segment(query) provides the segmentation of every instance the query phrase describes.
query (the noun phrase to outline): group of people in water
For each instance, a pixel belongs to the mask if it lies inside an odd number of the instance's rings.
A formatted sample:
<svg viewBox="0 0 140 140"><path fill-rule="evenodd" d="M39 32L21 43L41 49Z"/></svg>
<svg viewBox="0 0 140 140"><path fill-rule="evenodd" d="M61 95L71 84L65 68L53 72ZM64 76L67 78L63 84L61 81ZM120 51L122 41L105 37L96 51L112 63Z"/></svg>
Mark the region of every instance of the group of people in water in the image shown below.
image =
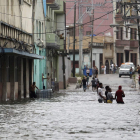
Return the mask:
<svg viewBox="0 0 140 140"><path fill-rule="evenodd" d="M116 102L120 104L124 104L123 97L125 97L124 91L122 90L122 86L119 86L118 89L115 94L115 97L113 97L112 93L112 89L108 86L105 87L105 95L103 95L103 90L102 92L103 86L104 85L100 82L99 81L97 77L96 76L92 78L91 82L92 83L88 84L89 80L89 75L85 76L87 77L84 76L82 80L83 87L84 93L88 87L92 86L92 91L97 91L98 101L100 103L104 103L102 102L107 103L112 103L114 99L115 101L116 99Z"/></svg>

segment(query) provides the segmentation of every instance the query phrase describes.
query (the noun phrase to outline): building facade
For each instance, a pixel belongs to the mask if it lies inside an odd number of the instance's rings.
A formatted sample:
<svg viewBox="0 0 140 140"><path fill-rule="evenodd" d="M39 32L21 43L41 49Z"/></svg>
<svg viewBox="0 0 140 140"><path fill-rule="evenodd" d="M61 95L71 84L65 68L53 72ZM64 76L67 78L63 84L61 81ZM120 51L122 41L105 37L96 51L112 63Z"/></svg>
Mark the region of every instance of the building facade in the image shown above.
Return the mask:
<svg viewBox="0 0 140 140"><path fill-rule="evenodd" d="M118 66L122 65L121 64L121 63L128 62L133 62L135 66L139 64L139 47L137 21L137 13L135 8L133 4L136 1L128 0L123 0L120 2L113 2L113 6L114 10L113 15L114 16L113 20L113 24L111 24L111 27L114 27L114 36L115 48L115 52L114 57L115 55L115 61ZM125 3L123 2L127 2L127 4Z"/></svg>
<svg viewBox="0 0 140 140"><path fill-rule="evenodd" d="M91 10L92 6L92 1L93 1L94 13L94 27L93 25L94 34L100 36L104 36L106 35L113 36L113 29L111 29L109 25L113 22L113 13L111 12L113 9L113 5L111 1L110 0L76 0L76 36L79 36L79 24L84 24L83 27L83 36L89 36L93 33L91 33L92 25L91 20L92 14ZM74 21L74 5L75 1L73 0L68 0L70 1L66 1L66 25L69 27L73 27ZM71 29L70 37L71 36L73 36L73 29Z"/></svg>
<svg viewBox="0 0 140 140"><path fill-rule="evenodd" d="M68 77L66 76L65 63L66 63L65 60L67 55L65 54L66 46L66 36L65 38L66 32L66 5L64 0L46 0L47 4L47 8L46 25L47 29L46 30L46 40L47 58L47 70L50 75L51 79L49 82L51 83L54 82L58 82L59 84L60 89L65 87L64 84L67 85ZM61 69L63 72L62 74L60 71ZM62 63L59 62L61 61Z"/></svg>
<svg viewBox="0 0 140 140"><path fill-rule="evenodd" d="M29 87L33 81L33 59L42 59L42 57L33 53L34 46L32 43L32 1L30 0L13 0L15 1L4 0L6 1L0 0L0 5L5 5L0 8L0 62L0 100L14 100L20 98L28 98L29 96Z"/></svg>
<svg viewBox="0 0 140 140"><path fill-rule="evenodd" d="M47 69L46 65L47 61L46 56L46 27L45 23L46 25L45 19L46 21L45 14L45 10L43 4L43 0L37 0L36 2L35 0L35 5L34 9L35 13L34 18L34 46L35 44L34 53L35 53L43 57L43 59L37 60L39 59L35 60L34 61L34 81L35 81L37 86L39 89L43 89L43 86L47 87L47 83L46 79L41 78L44 77L42 76L47 77Z"/></svg>
<svg viewBox="0 0 140 140"><path fill-rule="evenodd" d="M109 70L110 64L112 64L114 61L114 48L113 37L103 36L97 36L93 38L92 53L92 65L97 67L100 74L103 74L102 68L101 67L106 65L107 70L107 74L109 74ZM83 62L82 68L84 68L84 64L86 67L87 65L89 69L91 65L91 45L90 41L91 41L88 37L84 37L83 41L83 45L84 45L88 42L89 45L83 47L83 58L82 62ZM76 37L77 42L76 44L75 63L76 73L79 73L79 43L79 39L80 38ZM73 65L73 45L71 44L69 48L70 48L69 50L71 63L72 67ZM70 42L73 41L73 38L70 38ZM68 44L67 47L68 49Z"/></svg>

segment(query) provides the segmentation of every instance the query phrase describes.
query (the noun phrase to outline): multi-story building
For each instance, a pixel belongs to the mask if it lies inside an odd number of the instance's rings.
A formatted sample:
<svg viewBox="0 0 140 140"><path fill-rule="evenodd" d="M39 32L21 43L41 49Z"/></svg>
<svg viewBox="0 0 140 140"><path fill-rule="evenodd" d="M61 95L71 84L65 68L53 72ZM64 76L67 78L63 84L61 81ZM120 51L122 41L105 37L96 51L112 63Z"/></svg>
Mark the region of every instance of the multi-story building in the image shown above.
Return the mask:
<svg viewBox="0 0 140 140"><path fill-rule="evenodd" d="M47 55L47 70L50 75L51 79L51 81L49 82L55 81L59 82L59 88L64 88L63 83L64 85L64 81L68 82L68 74L65 73L63 68L66 63L64 63L64 60L67 61L67 58L63 59L61 58L64 58L64 52L66 47L65 45L66 40L65 36L66 20L66 10L65 1L63 0L46 0L47 4L47 8L46 27L46 37ZM65 78L62 77L65 76Z"/></svg>
<svg viewBox="0 0 140 140"><path fill-rule="evenodd" d="M46 38L45 40L46 34L46 28L45 24L46 24L45 20L46 14L46 8L45 10L44 5L46 4L46 0L43 4L43 0L36 0L35 3L34 12L35 10L34 15L34 43L35 47L34 52L35 53L42 56L44 58L39 60L34 60L34 81L36 81L36 84L39 89L43 89L43 87L44 85L46 89L47 84L46 81L47 83L46 79L41 78L44 77L42 76L47 77L46 64L47 60L46 62Z"/></svg>
<svg viewBox="0 0 140 140"><path fill-rule="evenodd" d="M134 5L136 2L135 0L123 0L120 2L113 2L113 6L114 10L113 15L113 24L110 25L113 27L114 27L114 36L115 48L115 52L114 57L115 55L115 61L118 66L122 65L121 64L121 63L128 62L132 62L136 65L139 64L139 45L137 20L137 12Z"/></svg>
<svg viewBox="0 0 140 140"><path fill-rule="evenodd" d="M33 81L33 59L42 59L42 57L38 55L33 53L34 46L32 43L32 1L30 0L15 0L11 1L7 0L0 0L0 6L1 4L0 13L0 100L12 100L20 98L24 98L29 97L29 86Z"/></svg>
<svg viewBox="0 0 140 140"><path fill-rule="evenodd" d="M103 72L101 67L106 65L106 71L108 75L109 73L109 71L110 63L111 65L114 61L114 56L113 37L103 36L97 36L93 38L93 45L92 49L93 55L93 66L96 66L98 68L99 72L99 73L103 73ZM91 55L90 43L90 41L92 40L85 36L83 39L83 46L84 44L83 51L83 67L81 68L84 68L84 65L88 66L89 69L90 67L90 53ZM79 73L79 42L79 38L77 35L76 40L77 40L75 48L76 49L75 56L75 63L76 73ZM71 60L72 60L71 64L73 65L73 44L70 44L69 49L69 55ZM71 43L73 40L73 38L71 36L69 40ZM88 44L86 43L89 42L89 46L84 45L86 44ZM68 40L67 43L68 44ZM68 49L68 45L67 46Z"/></svg>
<svg viewBox="0 0 140 140"><path fill-rule="evenodd" d="M68 38L73 36L74 17L74 5L76 1L76 30L75 28L76 34L76 39L77 37L81 38L78 40L82 43L79 44L79 49L80 47L82 48L87 47L90 45L89 42L91 43L92 30L93 27L93 38L95 38L95 36L108 36L112 37L113 35L113 29L109 26L113 21L113 15L112 11L113 9L113 5L111 1L109 0L79 0L73 1L75 0L68 0L70 1L66 2L66 6L67 10L66 11L67 27L69 30ZM92 63L98 67L100 70L100 56L102 59L102 56L100 54L104 53L99 49L97 49L93 48L92 61L89 59L88 62L89 67L91 66L91 62ZM80 56L81 59L82 57L82 68L84 65L84 57ZM79 67L80 66L81 68L79 61L77 62ZM92 23L92 18L93 20L93 26ZM77 64L75 67L76 67L77 70ZM96 49L96 53L94 52ZM81 36L82 33L82 38ZM73 40L71 43L72 44Z"/></svg>

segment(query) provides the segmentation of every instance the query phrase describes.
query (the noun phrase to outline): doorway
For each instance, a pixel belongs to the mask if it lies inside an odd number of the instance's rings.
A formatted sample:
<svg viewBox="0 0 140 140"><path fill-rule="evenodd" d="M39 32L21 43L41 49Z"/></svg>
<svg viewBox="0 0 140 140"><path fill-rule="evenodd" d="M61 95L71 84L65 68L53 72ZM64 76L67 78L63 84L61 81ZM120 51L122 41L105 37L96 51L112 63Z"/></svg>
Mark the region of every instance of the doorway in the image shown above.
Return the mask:
<svg viewBox="0 0 140 140"><path fill-rule="evenodd" d="M127 50L125 50L125 62L129 62L129 51Z"/></svg>
<svg viewBox="0 0 140 140"><path fill-rule="evenodd" d="M26 59L24 57L23 62L23 91L24 93L23 94L25 99L26 97Z"/></svg>
<svg viewBox="0 0 140 140"><path fill-rule="evenodd" d="M109 74L109 61L107 59L105 63L106 69L106 74Z"/></svg>

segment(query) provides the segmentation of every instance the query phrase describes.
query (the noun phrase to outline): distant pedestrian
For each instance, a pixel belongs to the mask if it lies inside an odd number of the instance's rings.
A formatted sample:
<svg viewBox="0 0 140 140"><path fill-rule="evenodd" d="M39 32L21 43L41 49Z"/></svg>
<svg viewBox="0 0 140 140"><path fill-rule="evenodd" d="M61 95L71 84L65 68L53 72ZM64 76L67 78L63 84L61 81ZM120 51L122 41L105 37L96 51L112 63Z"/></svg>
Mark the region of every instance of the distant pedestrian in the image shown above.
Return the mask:
<svg viewBox="0 0 140 140"><path fill-rule="evenodd" d="M114 72L114 64L112 62L111 67L112 65L111 69L112 67L111 71L112 69L112 75Z"/></svg>
<svg viewBox="0 0 140 140"><path fill-rule="evenodd" d="M96 69L97 68L93 67L92 72L93 78L96 74Z"/></svg>
<svg viewBox="0 0 140 140"><path fill-rule="evenodd" d="M139 64L137 68L138 70L138 74L140 74L140 68Z"/></svg>
<svg viewBox="0 0 140 140"><path fill-rule="evenodd" d="M47 83L49 89L51 87L50 82L50 78L51 78L48 72L47 77L48 78L44 78L44 75L43 78L44 79L47 79Z"/></svg>
<svg viewBox="0 0 140 140"><path fill-rule="evenodd" d="M86 77L87 85L88 86L89 79L89 75L88 73Z"/></svg>
<svg viewBox="0 0 140 140"><path fill-rule="evenodd" d="M86 81L87 83L85 76L84 76L82 81L83 85L83 89L85 93L86 90Z"/></svg>
<svg viewBox="0 0 140 140"><path fill-rule="evenodd" d="M98 79L98 68L96 66L96 76Z"/></svg>
<svg viewBox="0 0 140 140"><path fill-rule="evenodd" d="M122 90L122 86L119 86L118 89L115 94L115 98L117 103L124 104L123 97L125 97L124 91Z"/></svg>
<svg viewBox="0 0 140 140"><path fill-rule="evenodd" d="M93 77L90 84L89 85L89 86L92 85L92 91L96 90L96 82L94 77Z"/></svg>
<svg viewBox="0 0 140 140"><path fill-rule="evenodd" d="M86 73L88 76L90 72L89 68L87 68Z"/></svg>
<svg viewBox="0 0 140 140"><path fill-rule="evenodd" d="M95 78L96 86L98 81L99 81L97 77L95 75Z"/></svg>
<svg viewBox="0 0 140 140"><path fill-rule="evenodd" d="M107 97L109 86L106 86L105 89L106 89L105 93L106 99L106 104L108 99Z"/></svg>
<svg viewBox="0 0 140 140"><path fill-rule="evenodd" d="M140 87L140 74L138 80L139 78L139 89Z"/></svg>
<svg viewBox="0 0 140 140"><path fill-rule="evenodd" d="M104 67L104 74L106 74L106 64Z"/></svg>
<svg viewBox="0 0 140 140"><path fill-rule="evenodd" d="M116 73L117 67L115 63L114 64L114 75Z"/></svg>
<svg viewBox="0 0 140 140"><path fill-rule="evenodd" d="M35 82L33 82L32 86L31 84L29 89L30 93L30 98L36 98L37 97L35 93L35 88L39 89L37 88L39 87L37 87Z"/></svg>
<svg viewBox="0 0 140 140"><path fill-rule="evenodd" d="M98 92L97 91L98 98L98 102L101 103L106 99L103 95L102 88L102 83L99 83Z"/></svg>
<svg viewBox="0 0 140 140"><path fill-rule="evenodd" d="M132 79L132 72L133 70L131 66L130 71L130 79Z"/></svg>
<svg viewBox="0 0 140 140"><path fill-rule="evenodd" d="M110 65L110 74L112 74L112 65Z"/></svg>

